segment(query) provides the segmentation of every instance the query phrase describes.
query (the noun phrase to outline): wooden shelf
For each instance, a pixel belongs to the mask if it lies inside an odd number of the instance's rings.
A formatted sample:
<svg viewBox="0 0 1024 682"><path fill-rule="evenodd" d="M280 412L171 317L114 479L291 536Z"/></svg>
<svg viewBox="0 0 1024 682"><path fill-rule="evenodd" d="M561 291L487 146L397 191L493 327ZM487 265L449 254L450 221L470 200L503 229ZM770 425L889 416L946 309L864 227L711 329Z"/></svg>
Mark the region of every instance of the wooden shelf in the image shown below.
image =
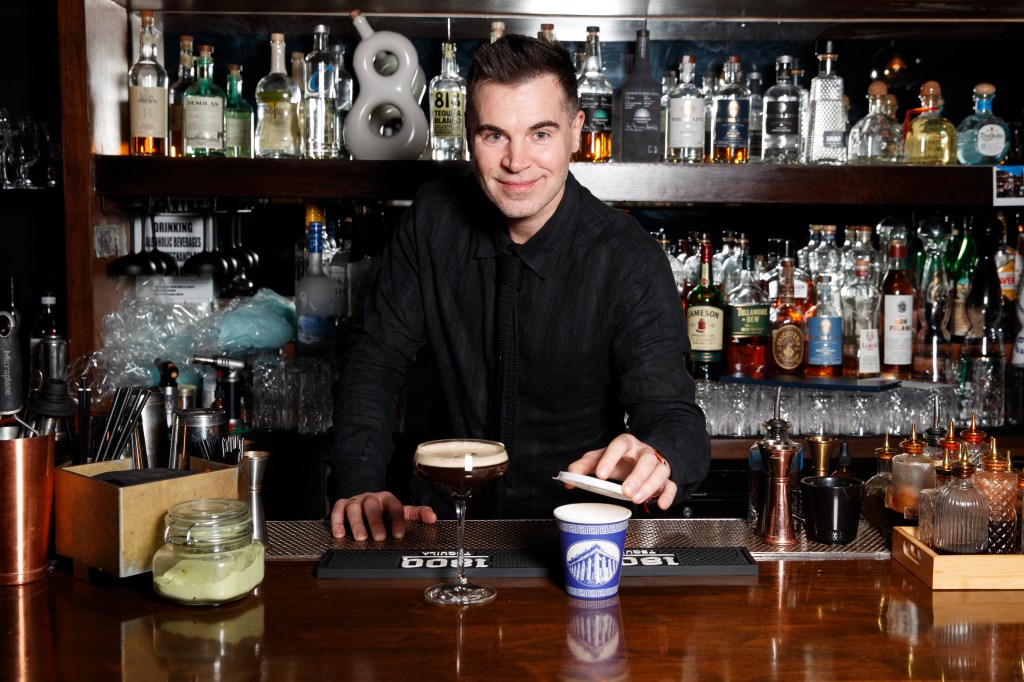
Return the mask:
<svg viewBox="0 0 1024 682"><path fill-rule="evenodd" d="M741 166L608 163L604 164L572 164L571 172L599 198L610 203L669 205L708 204L891 205L937 205L954 206L983 205L991 203L991 169L987 167L838 166L774 166L751 164ZM180 159L115 156L95 156L95 192L108 197L153 196L217 196L230 197L375 199L382 200L411 199L419 185L441 175L470 173L473 167L469 162L397 161L322 161L266 159Z"/></svg>

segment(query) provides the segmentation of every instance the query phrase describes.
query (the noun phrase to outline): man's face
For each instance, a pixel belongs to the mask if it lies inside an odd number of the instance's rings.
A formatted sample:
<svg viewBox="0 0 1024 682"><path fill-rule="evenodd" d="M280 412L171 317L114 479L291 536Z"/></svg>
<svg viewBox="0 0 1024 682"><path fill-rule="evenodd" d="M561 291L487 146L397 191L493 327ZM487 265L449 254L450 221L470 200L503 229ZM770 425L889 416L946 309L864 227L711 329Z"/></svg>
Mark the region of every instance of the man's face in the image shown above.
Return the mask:
<svg viewBox="0 0 1024 682"><path fill-rule="evenodd" d="M545 76L514 86L485 83L479 86L475 94L476 128L470 132L470 144L477 175L484 192L507 219L510 233L515 241L523 242L537 232L553 214L562 196L572 153L578 149L584 116L582 112L569 117L556 78Z"/></svg>

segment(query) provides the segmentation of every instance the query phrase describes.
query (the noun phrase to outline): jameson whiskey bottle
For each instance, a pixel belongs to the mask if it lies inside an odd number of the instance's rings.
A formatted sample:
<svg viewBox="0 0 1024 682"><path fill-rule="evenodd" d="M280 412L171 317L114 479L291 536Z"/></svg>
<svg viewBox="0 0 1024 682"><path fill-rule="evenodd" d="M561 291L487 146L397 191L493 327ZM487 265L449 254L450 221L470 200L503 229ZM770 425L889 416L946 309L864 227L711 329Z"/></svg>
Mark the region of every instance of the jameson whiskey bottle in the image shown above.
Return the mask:
<svg viewBox="0 0 1024 682"><path fill-rule="evenodd" d="M841 309L833 288L833 277L827 274L817 275L816 284L816 304L807 311L804 321L805 329L805 362L804 375L811 377L836 377L842 375L842 322Z"/></svg>
<svg viewBox="0 0 1024 682"><path fill-rule="evenodd" d="M285 39L282 33L272 33L271 38L271 59L270 72L260 80L256 87L257 115L258 120L255 137L256 156L263 158L298 158L301 154L301 131L299 125L298 109L301 98L301 88L285 73Z"/></svg>
<svg viewBox="0 0 1024 682"><path fill-rule="evenodd" d="M772 374L798 375L802 374L804 358L803 314L795 302L793 280L794 263L792 257L784 256L780 262L782 273L779 289L779 299L769 313L770 343L770 352L768 356L768 372Z"/></svg>
<svg viewBox="0 0 1024 682"><path fill-rule="evenodd" d="M856 261L852 279L842 290L843 338L843 375L852 378L864 378L877 377L880 372L880 344L879 331L881 292L872 280L870 260L863 259Z"/></svg>
<svg viewBox="0 0 1024 682"><path fill-rule="evenodd" d="M713 95L711 142L712 163L747 163L749 156L750 134L750 94L748 88L740 81L740 58L732 54L723 66L724 83Z"/></svg>
<svg viewBox="0 0 1024 682"><path fill-rule="evenodd" d="M683 55L680 61L679 83L668 92L668 144L667 160L674 163L702 163L704 159L705 100L700 90L693 82L695 59L693 55Z"/></svg>
<svg viewBox="0 0 1024 682"><path fill-rule="evenodd" d="M701 243L700 268L700 277L696 287L688 293L686 306L687 328L691 349L688 357L691 375L696 379L717 380L720 375L722 362L725 319L725 309L724 298L720 290L714 285L712 275L712 246L709 240Z"/></svg>
<svg viewBox="0 0 1024 682"><path fill-rule="evenodd" d="M167 152L168 118L168 78L166 72L157 59L157 35L152 11L145 10L141 12L142 23L139 40L140 58L131 68L128 74L129 96L130 139L129 150L131 155L152 156L165 156Z"/></svg>
<svg viewBox="0 0 1024 682"><path fill-rule="evenodd" d="M586 58L583 74L578 81L578 91L581 107L585 114L581 147L576 160L587 162L609 162L612 158L612 121L613 89L610 82L604 77L599 38L599 26L589 26L586 44Z"/></svg>
<svg viewBox="0 0 1024 682"><path fill-rule="evenodd" d="M185 155L190 157L211 156L224 156L225 136L225 92L213 82L213 47L208 45L200 45L199 50L197 81L186 90L183 103L184 123Z"/></svg>
<svg viewBox="0 0 1024 682"><path fill-rule="evenodd" d="M183 103L185 91L195 82L196 75L192 36L183 35L180 39L179 67L177 80L170 86L168 94L169 109L168 114L168 128L170 140L169 155L173 157L181 157L185 155L184 135L184 122Z"/></svg>
<svg viewBox="0 0 1024 682"><path fill-rule="evenodd" d="M748 253L742 255L742 268L739 275L739 283L728 292L728 342L725 368L728 373L763 378L767 360L768 329L769 307L767 295L759 285L754 267L753 257Z"/></svg>
<svg viewBox="0 0 1024 682"><path fill-rule="evenodd" d="M889 269L882 282L882 355L881 376L893 379L910 379L913 357L915 293L911 280L905 269L905 262L907 255L906 243L901 240L892 240L889 244Z"/></svg>
<svg viewBox="0 0 1024 682"><path fill-rule="evenodd" d="M430 105L430 138L432 150L433 160L460 160L465 158L464 118L466 91L465 80L461 77L455 57L456 49L454 42L442 42L442 61L440 74L431 80L429 87Z"/></svg>
<svg viewBox="0 0 1024 682"><path fill-rule="evenodd" d="M632 71L626 78L621 89L622 111L621 159L626 162L656 162L661 160L661 136L659 128L660 114L661 87L652 75L649 51L649 32L645 30L638 30Z"/></svg>

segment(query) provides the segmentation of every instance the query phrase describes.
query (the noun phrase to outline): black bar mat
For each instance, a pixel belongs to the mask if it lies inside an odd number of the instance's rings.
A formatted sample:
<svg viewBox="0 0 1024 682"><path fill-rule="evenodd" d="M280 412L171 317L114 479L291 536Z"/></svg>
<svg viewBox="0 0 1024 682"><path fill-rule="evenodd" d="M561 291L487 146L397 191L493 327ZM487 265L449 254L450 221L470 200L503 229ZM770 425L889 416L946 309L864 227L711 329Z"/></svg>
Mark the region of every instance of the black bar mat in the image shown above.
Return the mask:
<svg viewBox="0 0 1024 682"><path fill-rule="evenodd" d="M317 578L385 579L396 578L451 578L456 567L457 553L453 550L352 550L330 549L325 552L317 566ZM684 548L626 549L622 569L622 577L673 576L749 576L758 574L758 565L745 547L697 547ZM561 577L558 552L547 549L466 549L466 572L473 577Z"/></svg>

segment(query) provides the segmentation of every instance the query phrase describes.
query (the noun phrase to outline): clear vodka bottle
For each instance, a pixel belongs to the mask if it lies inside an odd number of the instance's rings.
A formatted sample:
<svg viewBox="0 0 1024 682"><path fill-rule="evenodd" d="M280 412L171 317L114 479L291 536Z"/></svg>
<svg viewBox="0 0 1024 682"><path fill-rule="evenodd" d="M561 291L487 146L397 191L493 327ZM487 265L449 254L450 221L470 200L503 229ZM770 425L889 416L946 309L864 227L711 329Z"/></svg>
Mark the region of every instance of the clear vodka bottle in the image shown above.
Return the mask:
<svg viewBox="0 0 1024 682"><path fill-rule="evenodd" d="M429 86L430 108L430 136L433 160L461 160L465 158L464 116L465 109L466 83L459 73L455 56L456 47L454 42L443 42L442 47L442 61L440 74L432 79Z"/></svg>
<svg viewBox="0 0 1024 682"><path fill-rule="evenodd" d="M1000 164L1008 153L1010 144L1009 128L1004 120L992 113L992 104L996 90L994 86L988 83L980 83L974 89L975 110L957 126L957 160L962 164L974 165L987 164Z"/></svg>
<svg viewBox="0 0 1024 682"><path fill-rule="evenodd" d="M761 158L765 163L786 164L798 163L800 159L800 150L802 90L794 84L792 76L793 58L787 55L776 58L776 83L764 93L763 101L762 124L763 129Z"/></svg>
<svg viewBox="0 0 1024 682"><path fill-rule="evenodd" d="M337 126L337 92L335 76L335 60L328 47L328 28L323 25L317 25L314 30L314 41L313 50L305 56L303 72L305 133L305 148L304 153L307 158L322 159L338 158L340 154L339 133Z"/></svg>
<svg viewBox="0 0 1024 682"><path fill-rule="evenodd" d="M678 163L702 163L704 159L704 142L706 105L704 95L693 82L695 59L693 55L683 55L679 67L679 83L668 93L668 128L667 157L668 161Z"/></svg>
<svg viewBox="0 0 1024 682"><path fill-rule="evenodd" d="M846 162L846 118L843 101L843 79L835 71L837 56L833 51L832 41L828 41L824 52L819 54L819 73L811 82L810 102L809 163L840 164Z"/></svg>
<svg viewBox="0 0 1024 682"><path fill-rule="evenodd" d="M886 113L887 86L881 81L874 81L868 88L869 111L867 115L851 127L847 148L847 162L853 164L895 163L903 160L903 138L902 127Z"/></svg>

